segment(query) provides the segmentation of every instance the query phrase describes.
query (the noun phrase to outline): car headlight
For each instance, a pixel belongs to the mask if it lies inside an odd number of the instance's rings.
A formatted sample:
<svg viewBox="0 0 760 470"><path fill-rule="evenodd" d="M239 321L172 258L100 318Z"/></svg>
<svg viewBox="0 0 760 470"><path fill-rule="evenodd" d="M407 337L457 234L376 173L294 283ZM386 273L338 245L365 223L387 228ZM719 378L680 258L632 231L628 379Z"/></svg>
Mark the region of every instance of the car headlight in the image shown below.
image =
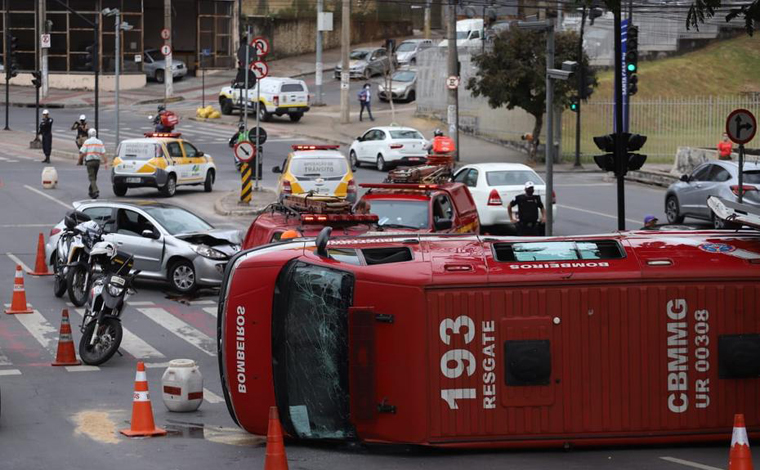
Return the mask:
<svg viewBox="0 0 760 470"><path fill-rule="evenodd" d="M108 294L113 297L119 297L123 291L123 289L124 288L109 284L107 288Z"/></svg>
<svg viewBox="0 0 760 470"><path fill-rule="evenodd" d="M350 68L351 71L358 71L362 70L366 68L366 65L357 65Z"/></svg>
<svg viewBox="0 0 760 470"><path fill-rule="evenodd" d="M227 255L217 250L212 248L205 245L192 245L192 249L198 254L204 257L212 259L226 259Z"/></svg>

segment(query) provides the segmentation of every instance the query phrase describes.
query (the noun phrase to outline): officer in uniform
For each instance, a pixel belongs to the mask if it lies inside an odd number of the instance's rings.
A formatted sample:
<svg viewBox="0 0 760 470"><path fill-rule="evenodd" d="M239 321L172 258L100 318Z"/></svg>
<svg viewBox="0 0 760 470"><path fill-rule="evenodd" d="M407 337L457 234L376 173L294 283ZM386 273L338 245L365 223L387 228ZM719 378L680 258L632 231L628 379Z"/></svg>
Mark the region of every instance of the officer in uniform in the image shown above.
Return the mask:
<svg viewBox="0 0 760 470"><path fill-rule="evenodd" d="M545 223L546 215L540 196L534 194L534 183L528 180L524 187L525 193L518 195L508 204L508 212L511 222L515 224L517 228L517 232L519 236L539 236L539 208L541 212L541 218L540 223ZM512 210L514 206L518 206L518 212L519 222L515 217Z"/></svg>
<svg viewBox="0 0 760 470"><path fill-rule="evenodd" d="M88 133L89 138L84 143L80 150L80 155L78 165L86 164L89 182L89 197L96 200L99 196L99 191L97 185L97 176L101 161L101 159L105 167L107 167L107 162L105 148L103 142L97 138L97 129L89 128Z"/></svg>

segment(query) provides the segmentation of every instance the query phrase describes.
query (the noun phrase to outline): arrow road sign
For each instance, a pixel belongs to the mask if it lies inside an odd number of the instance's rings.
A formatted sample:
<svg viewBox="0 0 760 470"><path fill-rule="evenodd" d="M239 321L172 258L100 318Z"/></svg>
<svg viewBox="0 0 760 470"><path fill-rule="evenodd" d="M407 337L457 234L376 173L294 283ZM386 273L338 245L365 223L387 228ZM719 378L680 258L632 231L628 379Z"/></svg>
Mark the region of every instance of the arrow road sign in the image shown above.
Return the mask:
<svg viewBox="0 0 760 470"><path fill-rule="evenodd" d="M256 150L252 142L248 141L243 141L236 144L234 148L234 154L236 159L243 163L249 163L254 157L256 153Z"/></svg>
<svg viewBox="0 0 760 470"><path fill-rule="evenodd" d="M757 123L753 114L749 111L745 109L738 109L731 112L728 117L726 123L726 132L728 136L734 143L742 145L747 143L753 139L756 133L757 127Z"/></svg>
<svg viewBox="0 0 760 470"><path fill-rule="evenodd" d="M251 69L258 80L265 78L268 74L269 71L268 66L265 62L261 61L256 61L251 64Z"/></svg>
<svg viewBox="0 0 760 470"><path fill-rule="evenodd" d="M256 50L259 58L266 56L270 50L270 44L265 38L261 37L257 37L252 40L251 44Z"/></svg>

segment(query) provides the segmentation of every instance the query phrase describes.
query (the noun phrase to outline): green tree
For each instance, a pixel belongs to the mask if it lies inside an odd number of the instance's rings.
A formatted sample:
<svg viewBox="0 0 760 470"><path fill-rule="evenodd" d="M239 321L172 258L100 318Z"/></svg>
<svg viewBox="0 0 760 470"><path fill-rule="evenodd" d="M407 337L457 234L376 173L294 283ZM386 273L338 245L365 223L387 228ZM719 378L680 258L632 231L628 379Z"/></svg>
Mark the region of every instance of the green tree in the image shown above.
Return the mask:
<svg viewBox="0 0 760 470"><path fill-rule="evenodd" d="M521 108L534 117L533 142L530 153L531 158L535 159L537 150L538 140L542 127L546 103L545 97L546 63L546 33L512 28L496 38L492 51L474 57L473 61L478 70L476 76L469 79L467 87L475 97L482 96L487 98L490 107L497 108L504 106L508 109ZM564 61L577 61L579 35L574 32L555 33L555 68ZM554 94L556 106L568 107L572 97L577 95L577 78L572 78L567 81L555 81ZM584 52L582 62L588 66L588 57ZM596 78L594 73L593 82L596 87Z"/></svg>

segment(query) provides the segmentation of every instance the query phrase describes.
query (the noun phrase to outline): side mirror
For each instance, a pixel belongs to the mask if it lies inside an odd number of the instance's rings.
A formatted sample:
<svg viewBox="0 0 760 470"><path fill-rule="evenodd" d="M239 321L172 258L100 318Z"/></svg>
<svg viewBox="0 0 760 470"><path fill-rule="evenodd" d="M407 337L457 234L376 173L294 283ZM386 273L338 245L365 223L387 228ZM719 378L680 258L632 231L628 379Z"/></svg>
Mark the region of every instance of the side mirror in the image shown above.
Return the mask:
<svg viewBox="0 0 760 470"><path fill-rule="evenodd" d="M142 231L141 235L145 238L153 239L157 239L159 238L159 234L155 231L146 229Z"/></svg>
<svg viewBox="0 0 760 470"><path fill-rule="evenodd" d="M687 184L690 180L690 178L688 174L685 174L680 177L680 181L687 182Z"/></svg>
<svg viewBox="0 0 760 470"><path fill-rule="evenodd" d="M205 156L205 153L202 151L198 151L197 153L197 157L201 157Z"/></svg>
<svg viewBox="0 0 760 470"><path fill-rule="evenodd" d="M363 142L363 136L358 136L356 139L357 141L362 142Z"/></svg>
<svg viewBox="0 0 760 470"><path fill-rule="evenodd" d="M272 172L275 173L282 173L282 169L278 166L274 166L272 169Z"/></svg>
<svg viewBox="0 0 760 470"><path fill-rule="evenodd" d="M439 218L435 220L434 225L435 230L438 231L450 230L452 228L453 224L453 223L452 219L440 218Z"/></svg>

